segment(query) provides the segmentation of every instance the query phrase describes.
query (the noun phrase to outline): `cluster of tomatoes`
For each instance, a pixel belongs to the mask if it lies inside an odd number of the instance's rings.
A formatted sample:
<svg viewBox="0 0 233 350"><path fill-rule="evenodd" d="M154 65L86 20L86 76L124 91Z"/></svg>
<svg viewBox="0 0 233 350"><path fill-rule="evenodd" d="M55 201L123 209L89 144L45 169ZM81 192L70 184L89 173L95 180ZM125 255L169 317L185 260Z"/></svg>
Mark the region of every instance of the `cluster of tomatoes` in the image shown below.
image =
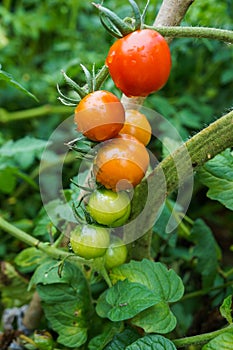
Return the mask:
<svg viewBox="0 0 233 350"><path fill-rule="evenodd" d="M127 250L120 238L115 236L111 241L108 229L124 225L129 218L131 210L130 195L130 190L140 183L146 174L150 162L146 146L149 142L151 137L151 127L145 115L135 109L126 110L120 100L111 92L103 90L98 90L88 94L80 101L75 110L75 122L77 126L77 130L90 140L99 144L93 162L93 172L97 184L102 186L93 191L89 197L85 209L93 220L94 224L79 225L71 234L70 241L73 251L80 256L89 259L104 256L106 268L111 268L125 262L127 255ZM115 84L126 96L145 96L160 89L166 82L170 73L171 63L170 51L164 38L154 30L142 29L133 32L115 41L110 49L106 59L106 65Z"/></svg>

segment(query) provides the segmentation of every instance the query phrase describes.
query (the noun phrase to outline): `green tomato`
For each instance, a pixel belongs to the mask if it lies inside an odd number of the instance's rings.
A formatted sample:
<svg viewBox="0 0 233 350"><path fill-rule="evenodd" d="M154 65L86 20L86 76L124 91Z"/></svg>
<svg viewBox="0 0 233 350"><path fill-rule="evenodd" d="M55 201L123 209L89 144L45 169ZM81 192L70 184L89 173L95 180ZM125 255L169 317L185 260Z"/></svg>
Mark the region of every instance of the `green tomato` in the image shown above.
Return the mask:
<svg viewBox="0 0 233 350"><path fill-rule="evenodd" d="M124 245L124 243L121 239L117 237L113 237L112 241L107 249L105 256L105 266L107 270L111 269L118 266L126 262L128 251L126 245Z"/></svg>
<svg viewBox="0 0 233 350"><path fill-rule="evenodd" d="M108 226L112 227L116 227L121 226L126 222L129 217L131 211L131 207L130 198L127 192L124 191L116 192L106 189L100 189L95 191L91 194L88 202L86 208L87 211L90 215L97 223Z"/></svg>
<svg viewBox="0 0 233 350"><path fill-rule="evenodd" d="M108 246L109 246L110 240L108 229L94 225L90 225L86 224L87 225L78 226L71 232L70 237L70 242L72 249L74 253L86 259L90 259L100 257L104 255Z"/></svg>
<svg viewBox="0 0 233 350"><path fill-rule="evenodd" d="M34 342L39 350L53 350L54 348L54 342L51 334L47 331L41 330L43 331L35 331L34 336Z"/></svg>

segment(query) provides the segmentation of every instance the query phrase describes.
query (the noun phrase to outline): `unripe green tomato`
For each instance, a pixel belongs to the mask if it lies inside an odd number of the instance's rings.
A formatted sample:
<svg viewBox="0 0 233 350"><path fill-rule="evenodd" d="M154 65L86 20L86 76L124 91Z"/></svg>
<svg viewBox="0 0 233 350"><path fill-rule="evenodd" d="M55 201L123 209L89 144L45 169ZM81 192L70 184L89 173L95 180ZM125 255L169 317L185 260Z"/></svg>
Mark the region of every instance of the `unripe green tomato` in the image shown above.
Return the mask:
<svg viewBox="0 0 233 350"><path fill-rule="evenodd" d="M85 224L87 225L78 226L71 232L70 237L70 243L73 251L77 255L86 259L90 259L100 257L104 255L108 246L109 246L110 240L108 229L94 225Z"/></svg>
<svg viewBox="0 0 233 350"><path fill-rule="evenodd" d="M35 331L34 336L34 342L39 350L52 350L54 347L54 342L51 334L47 331Z"/></svg>
<svg viewBox="0 0 233 350"><path fill-rule="evenodd" d="M91 195L87 204L86 209L91 216L97 223L108 226L112 227L116 227L121 226L126 222L129 217L131 210L130 198L127 192L124 191L116 192L106 189L101 189L94 191Z"/></svg>
<svg viewBox="0 0 233 350"><path fill-rule="evenodd" d="M118 237L114 237L111 242L106 252L105 257L105 266L107 270L108 270L123 264L126 261L128 252L127 248L123 241L119 238Z"/></svg>

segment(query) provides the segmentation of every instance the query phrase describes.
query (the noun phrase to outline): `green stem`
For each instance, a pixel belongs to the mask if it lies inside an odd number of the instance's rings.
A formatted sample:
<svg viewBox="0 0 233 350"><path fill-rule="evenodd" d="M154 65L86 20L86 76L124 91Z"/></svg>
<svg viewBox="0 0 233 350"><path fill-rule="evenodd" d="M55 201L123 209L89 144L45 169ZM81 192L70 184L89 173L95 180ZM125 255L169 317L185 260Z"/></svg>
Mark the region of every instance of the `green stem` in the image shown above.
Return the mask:
<svg viewBox="0 0 233 350"><path fill-rule="evenodd" d="M231 30L219 29L215 28L203 27L189 27L179 26L181 27L175 26L168 27L166 26L154 26L144 25L144 28L156 30L157 31L162 35L166 37L171 37L175 38L180 37L203 38L220 40L229 43L233 43L233 31Z"/></svg>
<svg viewBox="0 0 233 350"><path fill-rule="evenodd" d="M29 176L33 183L33 179L35 179L38 175L44 171L45 171L51 167L55 166L56 164L56 163L46 163L42 166L44 167L39 166L34 169ZM17 197L21 196L26 189L27 189L29 182L30 181L25 181L27 182L23 182L16 190L15 189L14 196L10 198L10 202L12 199L13 198L15 202L15 200ZM59 163L63 162L64 166L66 164L72 163L75 159L75 155L72 153L68 153L68 154L64 160L64 163L63 160L64 156L60 156L57 161L57 164L61 164Z"/></svg>
<svg viewBox="0 0 233 350"><path fill-rule="evenodd" d="M17 176L23 180L24 180L27 185L29 185L37 191L39 191L39 188L35 181L33 181L33 179L29 176L25 174L19 170L17 169L15 172L16 176Z"/></svg>
<svg viewBox="0 0 233 350"><path fill-rule="evenodd" d="M185 300L195 298L200 297L209 293L213 291L214 291L226 288L233 285L233 281L229 281L225 283L217 286L206 289L202 289L192 292L185 294L180 301L180 302Z"/></svg>
<svg viewBox="0 0 233 350"><path fill-rule="evenodd" d="M0 109L0 123L6 123L15 121L19 120L30 119L38 117L43 117L49 114L63 114L72 113L72 109L70 107L64 106L43 105L39 107L20 111L12 112L8 112L8 111L4 109Z"/></svg>
<svg viewBox="0 0 233 350"><path fill-rule="evenodd" d="M0 228L9 233L14 237L28 245L34 247L36 247L51 257L57 259L62 259L68 257L72 255L70 253L54 247L46 243L42 242L30 235L18 228L11 224L1 217L0 218ZM74 255L71 256L76 259L82 261L82 259L80 259Z"/></svg>
<svg viewBox="0 0 233 350"><path fill-rule="evenodd" d="M104 65L103 66L96 75L95 80L95 84L94 88L95 90L99 90L101 86L107 78L109 74L108 66Z"/></svg>
<svg viewBox="0 0 233 350"><path fill-rule="evenodd" d="M218 336L222 334L227 332L231 332L232 334L233 328L233 324L231 324L226 327L219 330L218 330L211 332L198 335L176 339L172 340L172 341L177 348L184 347L186 347L190 345L205 343Z"/></svg>

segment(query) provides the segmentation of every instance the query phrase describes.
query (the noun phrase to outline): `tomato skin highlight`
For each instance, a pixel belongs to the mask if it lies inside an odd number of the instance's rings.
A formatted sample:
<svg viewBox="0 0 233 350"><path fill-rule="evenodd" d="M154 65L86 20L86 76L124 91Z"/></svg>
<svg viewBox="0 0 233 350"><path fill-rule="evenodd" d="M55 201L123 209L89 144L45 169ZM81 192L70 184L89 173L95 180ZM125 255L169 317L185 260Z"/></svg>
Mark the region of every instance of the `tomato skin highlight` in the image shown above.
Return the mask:
<svg viewBox="0 0 233 350"><path fill-rule="evenodd" d="M120 101L115 95L108 91L102 90L98 90L90 93L81 100L75 109L75 115L74 120L77 125L77 130L80 132L90 140L99 142L115 137L119 132L123 126L125 119L125 113L123 105Z"/></svg>
<svg viewBox="0 0 233 350"><path fill-rule="evenodd" d="M70 241L71 247L75 254L86 259L90 259L100 257L105 254L106 250L110 243L110 238L108 230L105 228L94 225L90 225L86 224L87 225L79 225L71 232L70 237Z"/></svg>
<svg viewBox="0 0 233 350"><path fill-rule="evenodd" d="M128 97L139 96L147 96L151 93L159 90L165 85L169 77L171 68L171 56L169 47L164 37L154 30L148 29L143 29L141 30L137 30L114 42L108 53L105 64L109 68L109 72L116 86Z"/></svg>
<svg viewBox="0 0 233 350"><path fill-rule="evenodd" d="M112 227L117 227L122 226L126 222L129 217L131 211L131 207L129 195L125 192L122 191L118 192L114 192L110 190L104 189L100 189L93 192L89 198L88 202L86 206L86 210L95 221L100 224L105 225Z"/></svg>
<svg viewBox="0 0 233 350"><path fill-rule="evenodd" d="M109 246L105 254L105 266L107 270L109 270L113 268L121 265L125 263L127 258L128 252L126 245L125 246L123 242L120 238L116 237L113 237Z"/></svg>
<svg viewBox="0 0 233 350"><path fill-rule="evenodd" d="M126 110L125 118L125 122L123 127L120 131L120 134L128 134L133 136L136 138L146 146L149 142L151 138L151 132L152 132L150 124L145 115L136 110Z"/></svg>
<svg viewBox="0 0 233 350"><path fill-rule="evenodd" d="M93 171L97 181L108 189L115 191L128 190L140 183L146 172L149 165L149 155L145 146L134 137L130 135L122 134L116 137L116 138L103 142L100 147L94 160Z"/></svg>

